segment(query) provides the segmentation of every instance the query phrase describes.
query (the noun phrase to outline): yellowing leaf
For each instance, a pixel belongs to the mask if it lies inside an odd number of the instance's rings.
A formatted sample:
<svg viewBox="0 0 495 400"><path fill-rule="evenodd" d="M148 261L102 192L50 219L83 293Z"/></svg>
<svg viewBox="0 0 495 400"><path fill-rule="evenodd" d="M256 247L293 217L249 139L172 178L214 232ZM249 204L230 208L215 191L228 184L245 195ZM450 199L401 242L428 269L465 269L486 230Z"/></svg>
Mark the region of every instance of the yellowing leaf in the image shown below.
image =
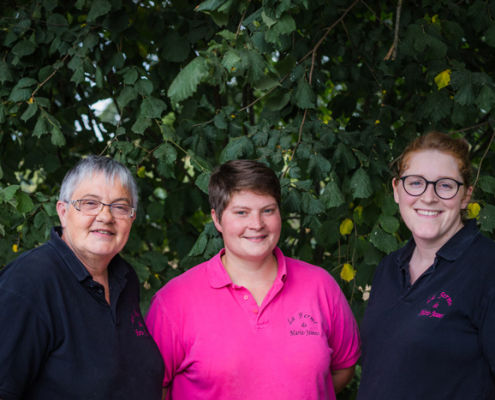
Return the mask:
<svg viewBox="0 0 495 400"><path fill-rule="evenodd" d="M141 166L137 172L138 177L143 178L145 177L145 167L143 166L142 168Z"/></svg>
<svg viewBox="0 0 495 400"><path fill-rule="evenodd" d="M28 104L32 104L34 101L33 97L31 97L27 102Z"/></svg>
<svg viewBox="0 0 495 400"><path fill-rule="evenodd" d="M468 203L467 209L469 218L473 219L478 217L480 210L480 205L477 203L470 203L469 205Z"/></svg>
<svg viewBox="0 0 495 400"><path fill-rule="evenodd" d="M437 85L439 90L449 85L450 83L450 79L451 71L450 69L446 69L438 74L435 78L435 82Z"/></svg>
<svg viewBox="0 0 495 400"><path fill-rule="evenodd" d="M433 16L431 20L432 23L435 23L437 21L438 17L437 13L436 15Z"/></svg>
<svg viewBox="0 0 495 400"><path fill-rule="evenodd" d="M18 252L18 245L16 244L15 243L12 247L13 252Z"/></svg>
<svg viewBox="0 0 495 400"><path fill-rule="evenodd" d="M341 223L340 228L340 234L343 236L351 233L353 228L353 224L352 220L348 219L346 219Z"/></svg>
<svg viewBox="0 0 495 400"><path fill-rule="evenodd" d="M352 265L347 263L343 265L340 275L342 279L348 282L354 279L356 272L352 266Z"/></svg>
<svg viewBox="0 0 495 400"><path fill-rule="evenodd" d="M358 206L353 210L358 213L360 219L361 217L362 219L362 214L363 208L362 206Z"/></svg>

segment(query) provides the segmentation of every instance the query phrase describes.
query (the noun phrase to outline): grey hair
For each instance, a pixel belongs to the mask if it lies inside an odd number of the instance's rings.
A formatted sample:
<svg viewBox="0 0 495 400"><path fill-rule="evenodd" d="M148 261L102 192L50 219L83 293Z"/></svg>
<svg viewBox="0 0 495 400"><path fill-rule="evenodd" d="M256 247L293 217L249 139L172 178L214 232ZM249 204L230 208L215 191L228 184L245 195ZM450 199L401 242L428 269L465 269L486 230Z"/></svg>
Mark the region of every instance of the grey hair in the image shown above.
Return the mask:
<svg viewBox="0 0 495 400"><path fill-rule="evenodd" d="M119 162L111 158L102 156L91 155L80 160L65 176L61 186L59 200L66 202L70 200L72 195L78 186L83 180L91 178L94 174L103 173L108 184L113 184L115 179L119 179L121 183L131 193L132 206L137 208L138 198L137 184L129 169Z"/></svg>

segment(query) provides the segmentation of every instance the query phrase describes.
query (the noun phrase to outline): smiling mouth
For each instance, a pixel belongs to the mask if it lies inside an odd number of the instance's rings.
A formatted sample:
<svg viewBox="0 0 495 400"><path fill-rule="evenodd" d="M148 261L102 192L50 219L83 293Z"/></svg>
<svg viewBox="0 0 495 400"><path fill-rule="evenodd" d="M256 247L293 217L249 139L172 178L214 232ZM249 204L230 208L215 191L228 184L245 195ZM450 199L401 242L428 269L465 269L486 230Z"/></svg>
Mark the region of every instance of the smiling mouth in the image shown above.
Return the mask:
<svg viewBox="0 0 495 400"><path fill-rule="evenodd" d="M430 216L435 216L440 214L441 213L440 211L436 211L420 210L416 210L417 213L421 215Z"/></svg>
<svg viewBox="0 0 495 400"><path fill-rule="evenodd" d="M96 230L92 231L92 232L108 235L114 235L114 233L104 230Z"/></svg>
<svg viewBox="0 0 495 400"><path fill-rule="evenodd" d="M259 240L263 239L267 237L267 235L263 235L264 236L249 237L245 237L247 236L243 237L249 240Z"/></svg>

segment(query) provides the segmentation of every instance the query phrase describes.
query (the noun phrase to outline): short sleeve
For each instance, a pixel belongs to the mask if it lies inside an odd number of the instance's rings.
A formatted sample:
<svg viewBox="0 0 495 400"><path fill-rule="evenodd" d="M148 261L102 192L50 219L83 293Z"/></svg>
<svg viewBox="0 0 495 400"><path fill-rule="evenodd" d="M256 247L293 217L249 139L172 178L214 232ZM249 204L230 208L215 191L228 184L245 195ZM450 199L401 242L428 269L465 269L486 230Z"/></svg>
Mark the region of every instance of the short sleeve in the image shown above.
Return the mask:
<svg viewBox="0 0 495 400"><path fill-rule="evenodd" d="M0 289L0 336L1 340L0 353L0 399L5 400L16 400L22 398L24 393L28 390L37 376L49 352L50 334L48 327L34 308L22 295Z"/></svg>
<svg viewBox="0 0 495 400"><path fill-rule="evenodd" d="M348 368L354 365L360 357L361 351L361 343L359 335L359 330L355 319L348 302L337 283L335 283L337 293L334 298L333 308L331 315L332 320L330 325L332 328L328 342L330 348L333 350L330 370L336 370Z"/></svg>
<svg viewBox="0 0 495 400"><path fill-rule="evenodd" d="M182 363L185 357L185 352L176 329L167 311L162 299L163 291L156 293L151 302L151 305L145 320L149 332L155 341L162 355L165 366L165 371L163 383L163 387L167 387L179 371Z"/></svg>

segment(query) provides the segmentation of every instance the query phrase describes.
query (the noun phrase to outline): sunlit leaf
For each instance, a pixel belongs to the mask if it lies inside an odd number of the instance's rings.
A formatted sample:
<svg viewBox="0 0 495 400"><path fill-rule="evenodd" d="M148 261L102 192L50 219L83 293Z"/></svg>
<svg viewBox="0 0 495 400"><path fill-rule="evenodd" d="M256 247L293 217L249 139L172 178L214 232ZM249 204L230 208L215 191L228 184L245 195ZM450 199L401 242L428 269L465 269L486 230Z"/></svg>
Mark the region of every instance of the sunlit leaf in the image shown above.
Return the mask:
<svg viewBox="0 0 495 400"><path fill-rule="evenodd" d="M341 224L339 229L340 233L342 236L350 234L352 232L354 225L351 219L345 219Z"/></svg>
<svg viewBox="0 0 495 400"><path fill-rule="evenodd" d="M450 69L446 69L438 74L435 78L435 83L437 84L438 88L438 89L442 89L444 87L448 86L450 83L450 79L451 71Z"/></svg>
<svg viewBox="0 0 495 400"><path fill-rule="evenodd" d="M349 282L355 278L356 272L352 266L352 265L347 263L345 264L344 264L341 270L340 275L341 278L346 281Z"/></svg>

